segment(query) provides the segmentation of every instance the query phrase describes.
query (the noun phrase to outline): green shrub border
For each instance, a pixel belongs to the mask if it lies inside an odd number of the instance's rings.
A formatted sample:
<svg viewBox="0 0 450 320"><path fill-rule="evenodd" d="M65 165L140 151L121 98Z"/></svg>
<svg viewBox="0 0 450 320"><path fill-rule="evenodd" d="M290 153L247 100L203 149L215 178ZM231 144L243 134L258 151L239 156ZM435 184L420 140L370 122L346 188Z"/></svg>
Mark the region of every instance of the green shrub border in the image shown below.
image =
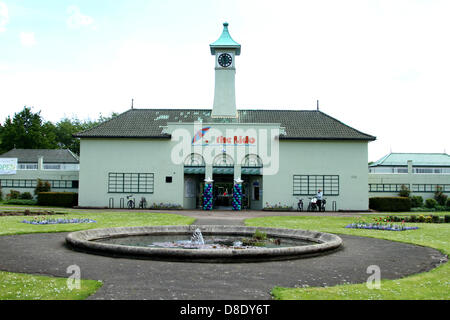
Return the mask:
<svg viewBox="0 0 450 320"><path fill-rule="evenodd" d="M53 206L70 208L74 207L78 205L78 193L58 192L39 192L38 195L38 199L37 203L41 206Z"/></svg>
<svg viewBox="0 0 450 320"><path fill-rule="evenodd" d="M402 212L411 210L411 199L408 197L373 197L369 199L369 208L373 210L380 211Z"/></svg>

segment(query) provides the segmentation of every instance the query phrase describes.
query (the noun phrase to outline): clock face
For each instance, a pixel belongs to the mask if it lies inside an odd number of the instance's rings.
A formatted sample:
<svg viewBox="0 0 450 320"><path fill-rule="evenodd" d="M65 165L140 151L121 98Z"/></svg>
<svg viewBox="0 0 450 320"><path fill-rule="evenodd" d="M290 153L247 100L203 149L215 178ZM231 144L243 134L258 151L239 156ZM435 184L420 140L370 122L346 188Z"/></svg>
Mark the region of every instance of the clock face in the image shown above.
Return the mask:
<svg viewBox="0 0 450 320"><path fill-rule="evenodd" d="M218 58L218 62L220 66L225 68L231 66L232 64L232 57L231 55L227 53L222 53L224 54L220 54Z"/></svg>

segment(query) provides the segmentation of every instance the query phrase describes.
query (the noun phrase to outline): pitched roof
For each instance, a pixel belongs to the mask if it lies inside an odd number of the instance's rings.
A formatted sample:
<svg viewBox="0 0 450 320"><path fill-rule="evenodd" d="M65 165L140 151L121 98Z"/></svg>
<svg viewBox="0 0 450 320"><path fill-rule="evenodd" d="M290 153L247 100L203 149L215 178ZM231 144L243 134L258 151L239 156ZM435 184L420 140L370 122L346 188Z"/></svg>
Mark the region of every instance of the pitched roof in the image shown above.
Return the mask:
<svg viewBox="0 0 450 320"><path fill-rule="evenodd" d="M390 153L377 161L370 165L370 167L385 166L406 166L409 160L411 160L414 166L450 166L450 155L443 153L442 154L436 153Z"/></svg>
<svg viewBox="0 0 450 320"><path fill-rule="evenodd" d="M224 27L223 32L218 40L213 43L210 45L211 53L213 56L215 53L216 49L236 49L236 55L240 55L241 49L241 45L232 39L228 29L229 24L225 22L223 25Z"/></svg>
<svg viewBox="0 0 450 320"><path fill-rule="evenodd" d="M348 126L320 111L268 110L239 110L237 119L220 119L211 117L211 110L201 109L130 109L121 115L88 130L73 135L79 138L170 138L170 135L163 133L163 129L169 122L192 123L196 121L201 121L205 123L239 123L243 124L254 123L280 123L281 127L285 128L285 133L279 139L316 140L357 140L374 141L375 137L361 132Z"/></svg>
<svg viewBox="0 0 450 320"><path fill-rule="evenodd" d="M13 149L1 155L0 156L2 158L18 158L18 163L37 163L39 159L42 155L44 163L70 163L79 164L79 158L68 149Z"/></svg>

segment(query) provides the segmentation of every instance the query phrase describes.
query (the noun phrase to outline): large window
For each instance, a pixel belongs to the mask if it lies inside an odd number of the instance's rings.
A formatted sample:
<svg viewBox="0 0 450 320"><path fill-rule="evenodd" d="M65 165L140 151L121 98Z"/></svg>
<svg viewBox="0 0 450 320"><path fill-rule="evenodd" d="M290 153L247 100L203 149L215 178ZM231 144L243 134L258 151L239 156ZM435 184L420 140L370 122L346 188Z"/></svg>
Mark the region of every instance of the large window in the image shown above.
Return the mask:
<svg viewBox="0 0 450 320"><path fill-rule="evenodd" d="M108 193L146 193L150 194L154 192L154 173L109 173L108 184Z"/></svg>
<svg viewBox="0 0 450 320"><path fill-rule="evenodd" d="M3 187L15 188L19 189L24 188L35 188L37 185L37 180L25 179L0 179L0 186ZM44 182L46 181L50 183L52 189L73 189L71 188L78 189L78 181L72 180L41 180Z"/></svg>
<svg viewBox="0 0 450 320"><path fill-rule="evenodd" d="M413 184L412 187L412 191L415 192L421 192L432 193L436 192L437 188L440 187L441 187L442 192L449 193L450 191L450 184L440 184L442 185L434 184Z"/></svg>
<svg viewBox="0 0 450 320"><path fill-rule="evenodd" d="M316 195L320 188L325 196L339 196L339 175L293 175L293 195Z"/></svg>
<svg viewBox="0 0 450 320"><path fill-rule="evenodd" d="M400 192L403 185L407 187L409 190L410 186L409 184L369 184L369 192Z"/></svg>

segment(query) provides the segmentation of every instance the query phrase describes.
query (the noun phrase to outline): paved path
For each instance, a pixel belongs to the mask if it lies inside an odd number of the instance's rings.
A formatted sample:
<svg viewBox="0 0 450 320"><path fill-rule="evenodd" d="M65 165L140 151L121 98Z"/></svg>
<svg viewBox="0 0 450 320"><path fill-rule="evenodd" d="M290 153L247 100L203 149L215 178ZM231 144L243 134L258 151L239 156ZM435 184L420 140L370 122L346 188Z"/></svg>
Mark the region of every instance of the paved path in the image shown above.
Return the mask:
<svg viewBox="0 0 450 320"><path fill-rule="evenodd" d="M107 257L72 251L65 246L64 239L66 233L9 236L0 237L0 270L14 272L46 275L60 277L67 277L66 270L68 266L75 264L81 268L81 275L83 279L103 280L104 284L102 288L88 299L153 299L204 299L271 299L270 290L275 286L293 287L298 286L331 286L348 283L364 283L369 276L366 272L368 265L379 265L383 279L394 279L413 274L427 271L437 266L444 257L441 253L434 249L378 239L341 235L344 242L343 249L334 253L318 257L286 261L220 264L216 263L196 263L168 262ZM203 213L195 223L200 225L211 224L242 224L245 213L234 214L226 213L213 213L207 216ZM191 216L196 216L194 211Z"/></svg>

